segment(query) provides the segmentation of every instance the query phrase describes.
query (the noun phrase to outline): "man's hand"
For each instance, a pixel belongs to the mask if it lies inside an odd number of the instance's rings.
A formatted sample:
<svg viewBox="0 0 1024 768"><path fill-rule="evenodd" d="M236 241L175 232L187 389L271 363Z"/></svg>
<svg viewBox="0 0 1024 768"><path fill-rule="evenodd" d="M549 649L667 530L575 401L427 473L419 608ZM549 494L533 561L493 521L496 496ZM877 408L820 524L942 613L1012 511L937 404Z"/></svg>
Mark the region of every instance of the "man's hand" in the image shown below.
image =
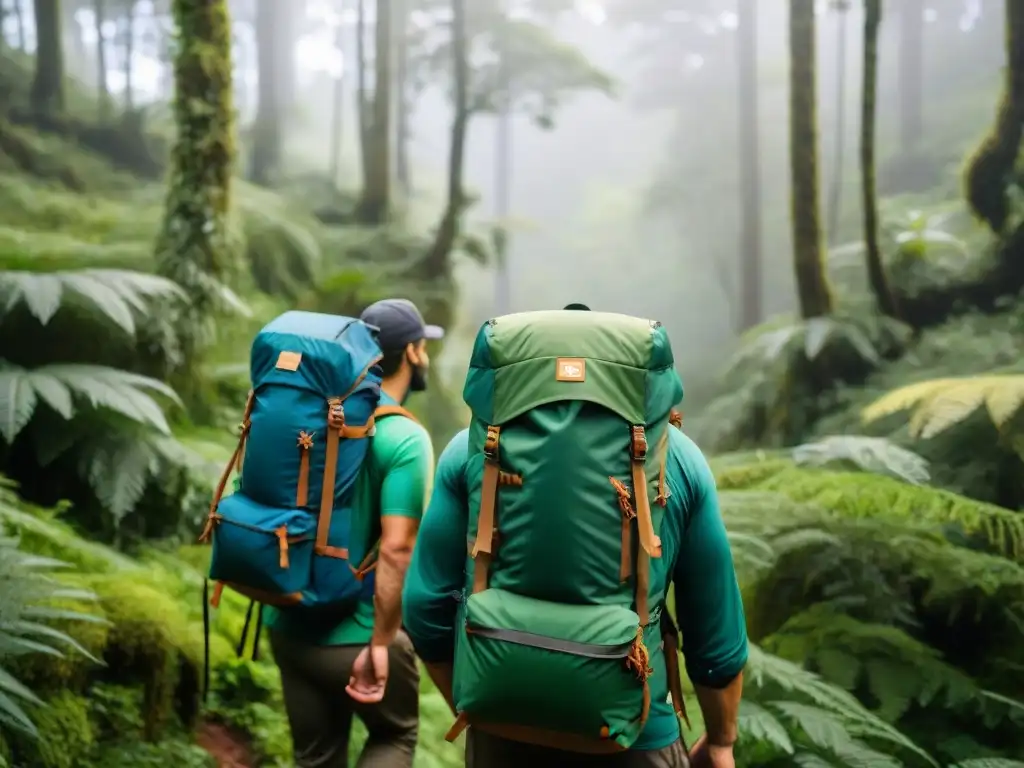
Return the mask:
<svg viewBox="0 0 1024 768"><path fill-rule="evenodd" d="M696 742L690 751L691 768L735 768L735 763L732 746L720 746L708 744L706 734Z"/></svg>
<svg viewBox="0 0 1024 768"><path fill-rule="evenodd" d="M377 704L383 699L388 678L389 666L389 658L388 647L384 646L371 644L364 648L357 657L353 665L349 683L345 690L351 698L360 703L367 704Z"/></svg>

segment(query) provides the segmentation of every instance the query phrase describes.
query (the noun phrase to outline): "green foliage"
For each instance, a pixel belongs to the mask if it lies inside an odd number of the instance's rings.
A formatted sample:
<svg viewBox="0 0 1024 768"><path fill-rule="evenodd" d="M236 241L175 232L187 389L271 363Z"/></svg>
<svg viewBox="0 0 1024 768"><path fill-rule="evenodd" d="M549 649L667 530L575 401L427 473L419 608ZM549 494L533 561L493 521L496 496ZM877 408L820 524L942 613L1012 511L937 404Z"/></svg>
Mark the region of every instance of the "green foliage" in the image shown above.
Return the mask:
<svg viewBox="0 0 1024 768"><path fill-rule="evenodd" d="M70 763L60 762L62 755L49 753L47 740L55 730L78 730L80 740L87 745L92 740L85 727L79 727L84 717L81 708L58 708L57 713L37 713L33 719L24 709L25 705L43 707L43 703L36 694L9 671L12 662L29 655L45 655L58 660L66 659L66 654L77 654L95 664L97 659L70 635L49 623L54 620L77 623L101 621L89 613L55 607L53 602L64 600L86 602L96 599L90 591L68 588L48 574L65 566L63 562L19 550L17 540L0 534L0 731L19 735L13 746L28 743L41 750L42 768L72 768Z"/></svg>
<svg viewBox="0 0 1024 768"><path fill-rule="evenodd" d="M872 422L902 411L913 409L909 427L912 436L927 439L933 437L963 422L977 410L984 407L996 428L1002 430L1009 426L1024 404L1024 375L980 375L976 376L930 380L902 387L880 398L863 411L864 422Z"/></svg>
<svg viewBox="0 0 1024 768"><path fill-rule="evenodd" d="M711 451L735 450L759 445L773 447L798 441L821 414L824 397L843 381L858 382L906 343L908 332L904 326L887 318L873 314L848 316L837 314L793 322L790 318L779 317L749 331L740 339L740 347L728 364L721 378L721 389L726 392L688 421L689 427L702 446Z"/></svg>
<svg viewBox="0 0 1024 768"><path fill-rule="evenodd" d="M930 751L946 765L958 762L953 744L932 744L933 728L976 744L964 754L1018 756L1024 704L1013 699L1023 683L1024 553L1020 548L1021 520L1014 512L875 474L799 467L784 455L747 453L712 461L721 493L721 502L745 596L751 639L778 656L796 663L852 696L875 715ZM772 715L756 710L746 727L783 754L798 752L791 729L781 728ZM873 471L893 458L877 451L863 464ZM831 732L848 737L859 731L847 724ZM756 764L773 764L762 743ZM841 764L861 765L851 752L839 757ZM762 693L749 697L764 709Z"/></svg>
<svg viewBox="0 0 1024 768"><path fill-rule="evenodd" d="M582 91L596 91L611 95L614 89L611 77L597 68L577 47L557 38L550 18L570 8L544 3L526 13L510 17L496 0L480 0L467 4L467 32L472 65L467 99L470 113L496 114L505 108L528 116L538 127L550 130L554 125L556 111L570 96ZM433 23L424 25L418 31L420 38L412 41L410 47L411 66L418 71L417 79L450 80L452 53L450 35L438 36L430 33L438 26L449 26L448 3L437 0L420 0L421 9L429 13Z"/></svg>

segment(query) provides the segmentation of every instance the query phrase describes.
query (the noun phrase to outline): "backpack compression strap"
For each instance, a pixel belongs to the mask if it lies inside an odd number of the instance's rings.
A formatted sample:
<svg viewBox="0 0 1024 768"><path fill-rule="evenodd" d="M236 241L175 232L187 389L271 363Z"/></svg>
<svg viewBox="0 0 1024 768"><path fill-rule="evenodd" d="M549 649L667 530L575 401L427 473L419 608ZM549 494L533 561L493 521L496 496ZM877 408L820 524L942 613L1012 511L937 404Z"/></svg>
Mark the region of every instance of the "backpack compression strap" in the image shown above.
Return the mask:
<svg viewBox="0 0 1024 768"><path fill-rule="evenodd" d="M250 389L239 430L239 439L235 449L229 461L222 472L214 492L210 506L207 521L199 538L199 543L206 543L211 537L216 517L216 509L222 498L232 471L235 467L240 467L246 444L247 437L251 426L251 415L255 401L255 391Z"/></svg>
<svg viewBox="0 0 1024 768"><path fill-rule="evenodd" d="M521 475L501 470L499 449L500 437L500 427L492 425L488 427L483 451L485 459L482 486L480 511L478 515L477 532L471 555L474 560L474 575L473 594L487 589L489 569L497 536L495 517L498 490L500 486L522 487L523 479Z"/></svg>
<svg viewBox="0 0 1024 768"><path fill-rule="evenodd" d="M328 400L328 426L326 436L326 454L315 546L313 551L318 555L347 560L348 549L330 546L328 540L333 510L339 442L341 438L350 439L365 439L373 434L375 419L372 413L364 425L354 426L346 424L344 410L344 402L347 397L358 389L365 379L370 369L380 361L379 355L366 366L345 394Z"/></svg>
<svg viewBox="0 0 1024 768"><path fill-rule="evenodd" d="M349 563L349 567L356 579L361 581L372 571L376 568L378 560L380 541L378 540L371 548L363 560L356 567ZM418 419L409 411L401 406L395 405L383 405L377 407L373 414L375 422L390 416L401 416L419 424Z"/></svg>

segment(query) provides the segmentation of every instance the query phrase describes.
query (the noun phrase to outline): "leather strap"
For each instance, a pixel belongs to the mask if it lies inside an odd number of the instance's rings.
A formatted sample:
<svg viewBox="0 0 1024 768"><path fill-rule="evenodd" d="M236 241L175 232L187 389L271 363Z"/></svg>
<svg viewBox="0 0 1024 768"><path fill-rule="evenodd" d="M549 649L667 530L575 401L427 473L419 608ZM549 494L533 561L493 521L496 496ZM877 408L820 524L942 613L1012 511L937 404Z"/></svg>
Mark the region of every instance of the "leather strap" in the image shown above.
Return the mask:
<svg viewBox="0 0 1024 768"><path fill-rule="evenodd" d="M496 426L488 426L484 449L485 460L481 494L481 504L478 517L477 532L472 555L475 561L473 593L477 593L487 588L488 573L492 557L495 534L495 509L497 501L497 492L500 480L499 452L500 428Z"/></svg>

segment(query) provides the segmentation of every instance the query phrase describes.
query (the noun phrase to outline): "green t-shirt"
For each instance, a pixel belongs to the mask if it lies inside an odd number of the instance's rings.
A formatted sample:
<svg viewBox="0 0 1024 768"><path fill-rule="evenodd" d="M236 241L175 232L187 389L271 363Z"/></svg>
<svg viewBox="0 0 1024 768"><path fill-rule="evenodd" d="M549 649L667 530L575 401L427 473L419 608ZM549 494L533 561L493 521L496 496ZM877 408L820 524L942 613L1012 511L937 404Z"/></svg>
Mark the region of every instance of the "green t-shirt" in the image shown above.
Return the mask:
<svg viewBox="0 0 1024 768"><path fill-rule="evenodd" d="M400 415L393 415L379 420L355 488L354 520L368 522L365 533L368 542L379 535L379 519L388 515L420 519L431 492L434 458L429 434L423 426ZM311 625L295 613L268 606L264 607L264 624L273 630L288 634L314 645L361 645L369 643L373 631L374 613L372 602L367 600L359 604L354 614L333 625ZM381 405L397 405L392 398L382 394Z"/></svg>
<svg viewBox="0 0 1024 768"><path fill-rule="evenodd" d="M669 456L666 465L666 483L670 492L660 533L664 556L651 561L650 579L654 594L666 595L670 584L674 584L677 615L688 676L695 684L716 687L733 679L746 665L748 649L743 605L712 473L701 451L686 435L674 428L670 430ZM419 533L403 593L403 624L421 658L428 663L451 663L454 657L458 600L452 598L464 591L468 516L468 493L464 474L469 452L467 432L463 431L450 442L438 461L434 490ZM680 737L680 725L668 700L668 681L662 653L652 655L654 673L650 681L652 703L649 718L634 750L656 750L669 746Z"/></svg>

